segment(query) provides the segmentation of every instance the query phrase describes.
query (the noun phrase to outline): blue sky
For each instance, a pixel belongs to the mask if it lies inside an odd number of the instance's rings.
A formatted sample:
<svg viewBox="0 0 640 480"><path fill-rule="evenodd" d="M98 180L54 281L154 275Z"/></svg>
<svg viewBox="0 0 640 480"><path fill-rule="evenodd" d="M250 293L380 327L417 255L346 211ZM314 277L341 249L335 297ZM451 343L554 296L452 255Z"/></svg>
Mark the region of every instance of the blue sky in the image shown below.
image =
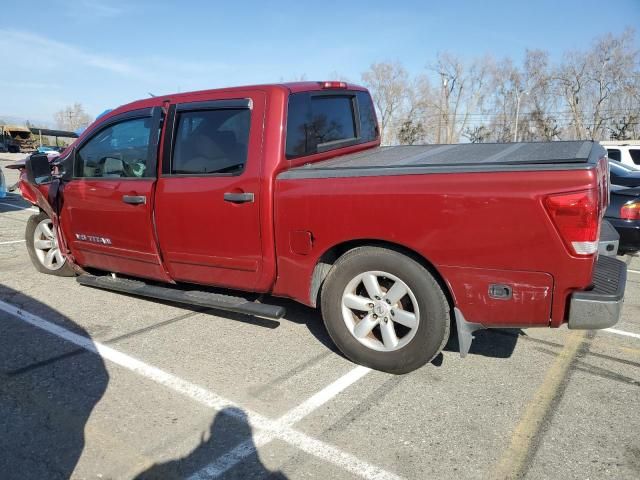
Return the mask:
<svg viewBox="0 0 640 480"><path fill-rule="evenodd" d="M423 73L439 52L448 51L465 58L489 54L497 58L508 56L520 61L526 48L546 49L556 59L566 50L587 48L598 35L622 32L626 26L640 27L640 0L613 0L608 2L587 0L473 1L339 1L228 1L44 0L30 0L27 9L22 1L3 2L2 19L17 19L0 23L0 53L3 59L0 78L0 118L17 117L50 123L54 112L73 102L81 102L91 115L148 95L217 87L297 79L304 75L308 80L327 79L335 73L356 82L372 62L399 60L412 74ZM636 43L640 49L640 31L636 32Z"/></svg>

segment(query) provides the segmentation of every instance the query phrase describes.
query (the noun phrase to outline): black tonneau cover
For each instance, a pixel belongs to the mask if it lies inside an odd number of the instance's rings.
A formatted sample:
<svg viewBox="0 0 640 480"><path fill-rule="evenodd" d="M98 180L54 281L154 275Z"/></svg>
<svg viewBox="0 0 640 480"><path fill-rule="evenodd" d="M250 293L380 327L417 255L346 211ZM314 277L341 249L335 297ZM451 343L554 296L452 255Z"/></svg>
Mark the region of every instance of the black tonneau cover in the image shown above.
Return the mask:
<svg viewBox="0 0 640 480"><path fill-rule="evenodd" d="M606 151L597 143L590 141L567 141L559 142L507 143L396 146L375 148L314 163L291 169L281 174L278 178L316 178L354 176L398 175L407 174L529 170L557 170L590 168Z"/></svg>

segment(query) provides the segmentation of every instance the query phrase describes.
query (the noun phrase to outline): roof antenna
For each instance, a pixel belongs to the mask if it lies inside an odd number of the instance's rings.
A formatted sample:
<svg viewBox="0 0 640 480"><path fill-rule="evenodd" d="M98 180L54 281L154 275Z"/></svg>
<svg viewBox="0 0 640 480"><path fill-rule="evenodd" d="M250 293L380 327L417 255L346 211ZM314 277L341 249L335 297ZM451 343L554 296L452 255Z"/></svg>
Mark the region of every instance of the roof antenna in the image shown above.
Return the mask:
<svg viewBox="0 0 640 480"><path fill-rule="evenodd" d="M148 95L153 98L157 97L155 96L157 95L155 95L150 92L148 92Z"/></svg>

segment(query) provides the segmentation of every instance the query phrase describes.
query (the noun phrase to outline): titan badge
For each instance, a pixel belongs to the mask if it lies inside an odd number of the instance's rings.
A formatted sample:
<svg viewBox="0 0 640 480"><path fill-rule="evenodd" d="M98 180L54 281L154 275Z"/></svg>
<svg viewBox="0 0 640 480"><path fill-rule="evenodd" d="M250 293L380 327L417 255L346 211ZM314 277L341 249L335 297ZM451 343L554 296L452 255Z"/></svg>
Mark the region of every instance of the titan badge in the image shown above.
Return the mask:
<svg viewBox="0 0 640 480"><path fill-rule="evenodd" d="M84 241L101 244L107 245L111 245L112 243L111 239L109 238L102 237L82 234L75 234L75 235L78 240Z"/></svg>

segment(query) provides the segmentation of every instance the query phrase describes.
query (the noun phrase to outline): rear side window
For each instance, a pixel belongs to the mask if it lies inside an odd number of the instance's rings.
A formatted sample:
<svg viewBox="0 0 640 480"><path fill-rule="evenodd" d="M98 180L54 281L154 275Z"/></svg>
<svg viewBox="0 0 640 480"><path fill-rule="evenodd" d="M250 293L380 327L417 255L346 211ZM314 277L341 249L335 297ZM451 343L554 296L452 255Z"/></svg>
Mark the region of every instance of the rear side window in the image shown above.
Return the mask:
<svg viewBox="0 0 640 480"><path fill-rule="evenodd" d="M308 92L291 95L289 100L287 126L286 151L287 158L294 158L374 140L378 137L377 123L370 96L365 92L351 92L331 94L316 94Z"/></svg>
<svg viewBox="0 0 640 480"><path fill-rule="evenodd" d="M635 165L640 165L640 149L629 149L629 153Z"/></svg>
<svg viewBox="0 0 640 480"><path fill-rule="evenodd" d="M621 154L620 150L616 149L607 149L608 157L610 160L621 161Z"/></svg>
<svg viewBox="0 0 640 480"><path fill-rule="evenodd" d="M171 174L188 174L192 175L215 174L237 174L243 171L246 162L250 125L250 109L220 109L218 110L187 111L178 113L176 136L171 169Z"/></svg>
<svg viewBox="0 0 640 480"><path fill-rule="evenodd" d="M155 173L152 168L148 168L149 156L149 146L152 118L148 117L121 121L101 130L83 145L77 152L75 166L75 176L86 178L131 178L154 177Z"/></svg>
<svg viewBox="0 0 640 480"><path fill-rule="evenodd" d="M370 96L368 92L358 91L356 95L357 97L361 129L360 134L363 141L366 142L375 140L378 136L378 127L376 113Z"/></svg>

